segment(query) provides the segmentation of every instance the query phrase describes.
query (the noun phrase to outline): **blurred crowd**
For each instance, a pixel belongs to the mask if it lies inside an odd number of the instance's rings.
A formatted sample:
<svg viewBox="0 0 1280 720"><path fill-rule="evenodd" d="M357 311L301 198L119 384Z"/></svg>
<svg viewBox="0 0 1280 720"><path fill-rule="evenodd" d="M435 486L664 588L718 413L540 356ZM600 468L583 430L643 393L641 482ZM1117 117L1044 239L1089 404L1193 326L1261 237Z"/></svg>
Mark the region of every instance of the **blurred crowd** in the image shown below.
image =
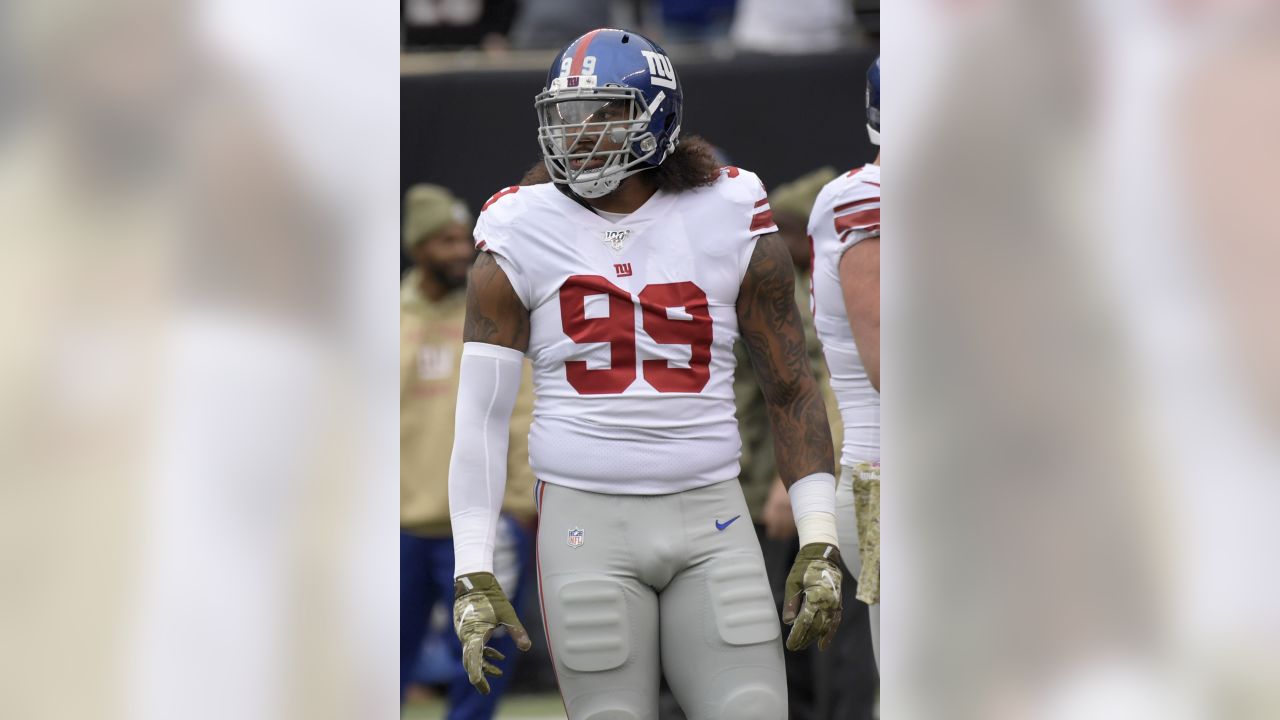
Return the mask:
<svg viewBox="0 0 1280 720"><path fill-rule="evenodd" d="M407 52L472 48L499 55L509 50L546 50L559 48L568 39L598 27L624 27L634 29L666 45L698 44L749 52L780 53L803 53L833 50L879 33L879 0L659 0L402 0L402 46Z"/></svg>

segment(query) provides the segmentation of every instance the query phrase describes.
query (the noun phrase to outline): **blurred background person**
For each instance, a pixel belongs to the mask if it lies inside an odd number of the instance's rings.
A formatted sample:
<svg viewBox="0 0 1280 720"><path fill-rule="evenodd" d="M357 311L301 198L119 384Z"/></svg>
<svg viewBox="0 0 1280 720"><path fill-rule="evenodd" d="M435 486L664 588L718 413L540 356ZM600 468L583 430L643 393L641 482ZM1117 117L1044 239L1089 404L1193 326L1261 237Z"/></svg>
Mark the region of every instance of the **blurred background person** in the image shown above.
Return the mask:
<svg viewBox="0 0 1280 720"><path fill-rule="evenodd" d="M332 420L351 385L335 381L349 367L325 320L334 292L335 206L318 203L258 99L205 36L186 7L152 0L128 0L73 8L58 2L6 6L3 33L9 83L0 153L0 285L21 297L6 299L6 346L0 353L0 422L5 428L0 506L8 510L0 566L23 587L3 614L4 676L20 665L24 676L0 692L0 717L279 718L305 702L284 690L316 668L290 641L320 613L336 628L334 607L319 601L296 607L303 574L310 592L332 577L299 557L346 529L334 521L313 534L315 509L333 491L354 435L335 440ZM58 693L70 657L87 670L76 693ZM310 658L355 654L318 637L308 649ZM308 696L339 696L351 688L339 680ZM377 492L367 483L350 509Z"/></svg>
<svg viewBox="0 0 1280 720"><path fill-rule="evenodd" d="M440 185L419 184L405 195L404 246L413 266L401 283L401 700L416 676L434 606L452 604L454 563L447 493L448 472L462 347L466 275L475 254L471 237L472 220L464 203ZM531 549L534 511L532 473L528 465L527 434L531 420L532 394L527 365L510 432L508 481L495 552L495 574L518 595ZM492 717L513 670L517 653L509 636L493 641L507 659L496 662L506 674L493 680L489 696L474 692L461 666L461 651L449 617L433 636L449 654L446 675L424 673L447 687L449 718L456 720L481 720Z"/></svg>
<svg viewBox="0 0 1280 720"><path fill-rule="evenodd" d="M1133 363L1119 287L1110 287L1098 258L1114 253L1149 269L1169 258L1163 251L1144 253L1144 240L1173 234L1126 227L1105 209L1139 214L1147 191L1167 178L1189 178L1185 148L1160 148L1170 170L1121 188L1108 186L1109 169L1135 153L1159 126L1129 123L1127 142L1100 152L1092 122L1142 101L1136 91L1104 100L1098 95L1128 75L1124 57L1133 46L1144 63L1155 59L1131 36L1104 48L1083 32L1080 5L1000 6L965 33L921 43L920 53L895 54L890 201L881 208L894 240L882 249L884 335L881 350L892 393L881 452L892 476L882 509L893 607L881 620L893 652L882 655L887 698L909 702L920 717L1178 717L1192 707L1139 709L1132 691L1145 692L1141 654L1156 645L1167 614L1158 578L1165 570L1152 528L1164 525L1175 538L1199 543L1199 523L1162 518L1161 475L1153 474L1151 432L1141 417L1144 370ZM1204 438L1168 449L1175 465L1194 469L1202 500L1213 497L1227 481L1215 451L1212 492L1204 492L1204 464L1187 462ZM1143 324L1153 329L1185 325L1191 317L1179 306L1155 303ZM1199 578L1204 570L1178 548L1166 569L1180 577ZM1158 214L1196 204L1163 198ZM1124 36L1118 15L1108 15L1106 27ZM1262 717L1231 711L1202 717ZM1192 288L1183 282L1174 291L1182 299Z"/></svg>
<svg viewBox="0 0 1280 720"><path fill-rule="evenodd" d="M183 225L175 179L191 167L180 158L193 129L182 96L182 76L198 64L198 54L183 42L189 29L170 16L152 17L145 6L124 14L107 2L77 14L6 2L0 27L4 71L0 88L0 286L5 294L0 320L6 339L0 352L0 568L6 578L0 633L5 639L0 654L0 714L6 717L77 716L119 717L130 698L120 689L130 670L120 659L137 647L128 645L140 578L154 567L137 543L153 519L147 511L152 431L165 398L155 379L170 376L167 329L175 281L173 238ZM90 669L76 693L57 693L68 657Z"/></svg>

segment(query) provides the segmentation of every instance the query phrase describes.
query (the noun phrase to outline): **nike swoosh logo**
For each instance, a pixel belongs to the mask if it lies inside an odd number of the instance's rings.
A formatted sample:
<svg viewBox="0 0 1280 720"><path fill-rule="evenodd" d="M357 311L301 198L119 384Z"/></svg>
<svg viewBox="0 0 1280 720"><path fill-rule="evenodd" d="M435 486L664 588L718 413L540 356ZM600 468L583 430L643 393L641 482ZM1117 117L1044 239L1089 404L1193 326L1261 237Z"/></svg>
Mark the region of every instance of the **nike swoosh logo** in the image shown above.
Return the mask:
<svg viewBox="0 0 1280 720"><path fill-rule="evenodd" d="M835 577L830 569L825 569L820 573L829 590L835 591L836 587Z"/></svg>
<svg viewBox="0 0 1280 720"><path fill-rule="evenodd" d="M475 614L476 610L473 606L468 604L463 609L459 616L455 618L454 626L456 632L460 630L461 626L467 622L469 617Z"/></svg>
<svg viewBox="0 0 1280 720"><path fill-rule="evenodd" d="M722 531L724 530L741 516L740 515L734 517L727 521L723 523L717 520L715 521L715 525L718 531Z"/></svg>

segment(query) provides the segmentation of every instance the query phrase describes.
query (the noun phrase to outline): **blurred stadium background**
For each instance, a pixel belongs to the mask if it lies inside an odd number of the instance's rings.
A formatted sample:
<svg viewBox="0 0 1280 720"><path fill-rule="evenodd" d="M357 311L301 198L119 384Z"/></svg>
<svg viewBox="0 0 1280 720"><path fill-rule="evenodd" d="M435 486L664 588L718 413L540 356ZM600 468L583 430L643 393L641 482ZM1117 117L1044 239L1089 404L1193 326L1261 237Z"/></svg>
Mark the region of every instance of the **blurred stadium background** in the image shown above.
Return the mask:
<svg viewBox="0 0 1280 720"><path fill-rule="evenodd" d="M454 184L475 162L449 167L421 152L413 175L400 175L401 93L407 85L520 71L535 81L509 100L510 121L442 104L435 111L492 128L476 144L510 142L515 151L461 190L473 205L536 159L530 103L543 62L492 70L492 56L550 53L492 41L455 52L414 52L406 5L308 0L19 0L0 4L0 668L0 717L27 720L362 720L397 717L397 432L396 244L404 186L418 179ZM884 702L900 720L959 718L1266 720L1280 716L1280 577L1271 569L1280 543L1280 354L1274 189L1280 186L1280 31L1274 3L1251 0L1121 0L1087 3L903 0L886 4L881 42L890 65L892 195L885 204L885 381L896 397L885 405L885 592ZM825 104L847 102L848 126L827 138L764 132L732 147L734 129L701 125L718 108L690 92L688 122L775 185L790 179L761 154L780 147L838 165L860 160L857 63L848 63L845 87L813 85L784 107L772 87L731 104L806 128L833 119ZM731 38L702 47L664 37L685 73L726 51L752 62ZM859 4L834 56L871 51L875 17ZM807 2L779 3L799 17Z"/></svg>

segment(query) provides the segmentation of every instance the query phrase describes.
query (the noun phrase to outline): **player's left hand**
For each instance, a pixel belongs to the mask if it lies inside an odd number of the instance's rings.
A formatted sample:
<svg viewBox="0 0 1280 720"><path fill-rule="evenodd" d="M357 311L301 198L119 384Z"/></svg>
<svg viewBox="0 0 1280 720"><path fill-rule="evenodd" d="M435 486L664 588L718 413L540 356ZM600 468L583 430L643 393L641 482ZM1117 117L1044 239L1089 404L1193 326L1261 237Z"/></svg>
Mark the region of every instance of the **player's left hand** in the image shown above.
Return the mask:
<svg viewBox="0 0 1280 720"><path fill-rule="evenodd" d="M819 650L825 650L830 646L841 620L842 606L842 595L841 591L842 573L838 548L826 543L810 543L801 548L786 580L783 622L793 626L786 642L787 649L797 651L809 646L815 639L819 639Z"/></svg>
<svg viewBox="0 0 1280 720"><path fill-rule="evenodd" d="M454 625L462 645L463 661L470 683L486 696L491 691L486 675L502 675L501 670L489 661L504 659L504 655L487 644L494 630L500 625L506 625L520 651L528 651L532 642L495 577L486 571L459 576L455 583Z"/></svg>

